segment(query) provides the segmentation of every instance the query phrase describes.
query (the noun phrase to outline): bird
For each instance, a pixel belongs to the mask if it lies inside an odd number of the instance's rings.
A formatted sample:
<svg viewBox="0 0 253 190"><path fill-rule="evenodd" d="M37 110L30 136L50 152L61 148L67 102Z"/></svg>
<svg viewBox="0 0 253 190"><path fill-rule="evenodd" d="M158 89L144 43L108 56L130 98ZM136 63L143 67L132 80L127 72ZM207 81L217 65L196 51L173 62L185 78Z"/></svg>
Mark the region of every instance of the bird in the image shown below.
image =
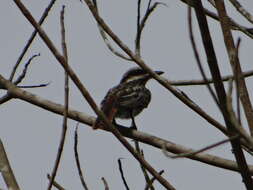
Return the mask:
<svg viewBox="0 0 253 190"><path fill-rule="evenodd" d="M152 78L151 75L140 67L133 67L126 72L121 79L119 84L110 89L109 90L104 98L101 103L101 109L104 113L108 120L115 125L117 125L115 118L124 119L132 119L132 123L131 128L137 129L134 118L141 113L143 109L147 108L151 100L151 94L150 90L145 87L146 83ZM93 126L93 129L103 128L105 126L102 121L98 116ZM160 75L164 73L163 71L155 71L156 74Z"/></svg>

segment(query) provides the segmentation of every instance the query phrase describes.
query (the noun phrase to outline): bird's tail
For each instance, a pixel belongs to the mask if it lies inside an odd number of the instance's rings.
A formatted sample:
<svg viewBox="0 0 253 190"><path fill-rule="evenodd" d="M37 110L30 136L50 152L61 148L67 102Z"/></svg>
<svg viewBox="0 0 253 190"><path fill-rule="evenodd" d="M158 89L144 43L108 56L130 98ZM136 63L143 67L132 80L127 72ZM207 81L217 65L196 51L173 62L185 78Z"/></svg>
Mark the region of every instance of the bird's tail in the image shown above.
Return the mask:
<svg viewBox="0 0 253 190"><path fill-rule="evenodd" d="M111 96L104 97L106 98L102 101L101 109L109 121L112 122L114 118L117 111L117 109L115 105L115 96L111 95ZM106 127L105 123L104 123L100 117L97 117L96 121L94 122L93 129L98 129L98 128L102 129Z"/></svg>

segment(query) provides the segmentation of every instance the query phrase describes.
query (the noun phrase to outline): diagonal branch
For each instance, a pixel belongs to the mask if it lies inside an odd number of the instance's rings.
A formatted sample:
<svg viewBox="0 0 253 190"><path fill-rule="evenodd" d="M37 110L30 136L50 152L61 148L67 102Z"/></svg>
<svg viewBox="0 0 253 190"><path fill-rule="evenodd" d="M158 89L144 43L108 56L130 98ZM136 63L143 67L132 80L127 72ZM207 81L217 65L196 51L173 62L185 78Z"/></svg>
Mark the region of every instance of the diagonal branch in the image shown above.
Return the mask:
<svg viewBox="0 0 253 190"><path fill-rule="evenodd" d="M231 3L237 10L240 14L246 18L249 22L253 24L253 16L238 2L240 1L234 0L229 0Z"/></svg>
<svg viewBox="0 0 253 190"><path fill-rule="evenodd" d="M253 135L253 110L249 95L244 78L242 76L242 72L239 59L237 55L237 50L236 50L234 42L230 28L230 25L226 11L223 1L215 1L218 12L220 18L220 22L223 34L228 56L229 56L231 66L234 73L234 76L239 76L237 81L236 82L240 98L245 114L248 124L251 135L252 137Z"/></svg>
<svg viewBox="0 0 253 190"><path fill-rule="evenodd" d="M14 67L13 68L13 69L9 78L10 81L12 81L16 72L16 71L24 56L31 45L31 44L36 36L37 32L35 29L27 42L20 55ZM39 21L39 24L42 25L49 13L53 5L55 4L56 0L51 0L49 4L44 11Z"/></svg>
<svg viewBox="0 0 253 190"><path fill-rule="evenodd" d="M248 37L253 38L252 28L248 28L241 25L236 22L231 18L229 18L229 21L231 26L233 30L237 30L242 32L248 36ZM212 12L207 9L204 8L204 14L217 21L219 21L219 16L216 14ZM182 2L189 5L189 6L193 7L194 0L179 0Z"/></svg>
<svg viewBox="0 0 253 190"><path fill-rule="evenodd" d="M8 189L19 190L21 190L20 189L15 177L10 165L7 155L5 151L4 146L0 138L0 171L6 184L8 188Z"/></svg>
<svg viewBox="0 0 253 190"><path fill-rule="evenodd" d="M123 59L128 61L132 61L132 59L126 56L119 52L115 49L113 47L110 43L105 32L104 31L100 26L101 25L97 25L101 36L104 41L104 42L110 51L115 55ZM97 5L97 1L95 0L93 0L94 7L95 7L98 14L99 14Z"/></svg>

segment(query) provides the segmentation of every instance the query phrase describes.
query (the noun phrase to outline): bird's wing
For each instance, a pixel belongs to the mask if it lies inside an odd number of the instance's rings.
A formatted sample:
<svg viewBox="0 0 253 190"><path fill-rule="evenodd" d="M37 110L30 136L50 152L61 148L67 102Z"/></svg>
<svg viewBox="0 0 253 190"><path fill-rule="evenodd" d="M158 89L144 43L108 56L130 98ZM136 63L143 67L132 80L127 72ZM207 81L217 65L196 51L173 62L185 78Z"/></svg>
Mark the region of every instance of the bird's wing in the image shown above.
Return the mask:
<svg viewBox="0 0 253 190"><path fill-rule="evenodd" d="M146 107L149 103L151 98L151 94L149 90L144 88L145 89L141 88L143 89L139 88L141 89L131 89L127 90L118 97L116 104L122 107L124 107L132 109L134 107Z"/></svg>

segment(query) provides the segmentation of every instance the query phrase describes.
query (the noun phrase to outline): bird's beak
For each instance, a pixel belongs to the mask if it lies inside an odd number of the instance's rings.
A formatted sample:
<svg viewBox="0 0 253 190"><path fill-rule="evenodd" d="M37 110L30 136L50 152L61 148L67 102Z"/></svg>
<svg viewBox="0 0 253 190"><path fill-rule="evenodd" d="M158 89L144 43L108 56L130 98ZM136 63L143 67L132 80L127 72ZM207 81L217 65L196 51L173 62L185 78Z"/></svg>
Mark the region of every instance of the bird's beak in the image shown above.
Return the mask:
<svg viewBox="0 0 253 190"><path fill-rule="evenodd" d="M161 75L165 72L162 71L155 71L156 74Z"/></svg>

